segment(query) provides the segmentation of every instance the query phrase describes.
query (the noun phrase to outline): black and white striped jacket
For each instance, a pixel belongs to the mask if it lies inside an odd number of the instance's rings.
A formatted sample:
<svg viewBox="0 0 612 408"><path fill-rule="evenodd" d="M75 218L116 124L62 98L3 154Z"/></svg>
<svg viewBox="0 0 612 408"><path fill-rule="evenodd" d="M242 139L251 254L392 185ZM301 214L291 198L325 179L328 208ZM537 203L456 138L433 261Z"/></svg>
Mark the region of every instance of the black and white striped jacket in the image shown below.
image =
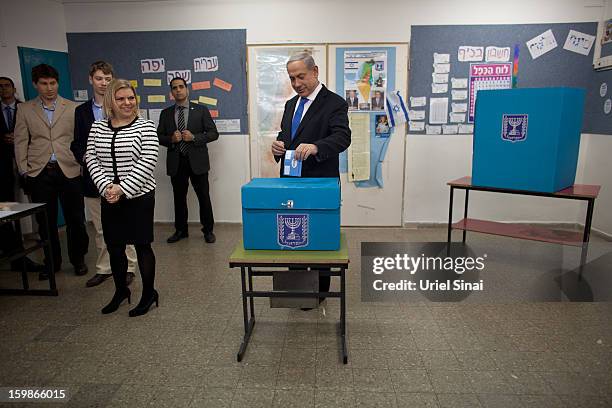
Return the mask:
<svg viewBox="0 0 612 408"><path fill-rule="evenodd" d="M154 122L138 118L128 125L113 129L108 121L97 121L93 123L89 135L85 157L85 161L93 181L102 196L107 186L113 183L118 183L128 199L141 196L155 189L156 185L154 173L158 158L158 148L159 142Z"/></svg>

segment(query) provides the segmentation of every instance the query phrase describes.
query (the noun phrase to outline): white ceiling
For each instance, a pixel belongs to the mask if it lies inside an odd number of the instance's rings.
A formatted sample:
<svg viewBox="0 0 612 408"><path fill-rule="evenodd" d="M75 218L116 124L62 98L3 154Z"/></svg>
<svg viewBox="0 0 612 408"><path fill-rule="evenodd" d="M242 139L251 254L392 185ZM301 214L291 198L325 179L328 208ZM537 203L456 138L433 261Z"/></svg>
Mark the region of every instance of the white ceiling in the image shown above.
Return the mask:
<svg viewBox="0 0 612 408"><path fill-rule="evenodd" d="M100 3L104 4L111 3L136 3L151 2L152 0L52 0L58 3L65 4L79 4ZM153 0L158 2L180 2L185 0Z"/></svg>

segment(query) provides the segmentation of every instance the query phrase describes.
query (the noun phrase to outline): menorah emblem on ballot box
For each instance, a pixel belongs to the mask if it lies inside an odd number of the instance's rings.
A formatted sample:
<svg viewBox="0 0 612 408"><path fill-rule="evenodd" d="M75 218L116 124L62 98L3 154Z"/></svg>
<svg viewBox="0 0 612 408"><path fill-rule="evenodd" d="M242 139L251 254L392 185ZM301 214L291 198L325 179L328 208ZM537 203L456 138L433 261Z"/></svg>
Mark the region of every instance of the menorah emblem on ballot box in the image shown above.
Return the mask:
<svg viewBox="0 0 612 408"><path fill-rule="evenodd" d="M526 139L527 135L528 115L526 114L503 114L502 127L502 139L513 142L522 141Z"/></svg>
<svg viewBox="0 0 612 408"><path fill-rule="evenodd" d="M286 246L294 248L306 246L308 245L308 232L309 214L297 214L293 215L283 214L277 214L278 242L279 246Z"/></svg>

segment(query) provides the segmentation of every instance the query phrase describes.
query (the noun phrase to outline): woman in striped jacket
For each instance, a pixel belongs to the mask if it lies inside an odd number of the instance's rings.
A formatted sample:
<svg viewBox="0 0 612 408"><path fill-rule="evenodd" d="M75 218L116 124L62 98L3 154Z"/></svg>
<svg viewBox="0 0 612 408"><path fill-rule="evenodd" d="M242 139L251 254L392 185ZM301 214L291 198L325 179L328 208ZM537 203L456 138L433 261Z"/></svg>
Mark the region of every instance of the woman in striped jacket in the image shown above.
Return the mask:
<svg viewBox="0 0 612 408"><path fill-rule="evenodd" d="M124 299L131 300L131 293L126 284L127 260L125 253L126 245L131 244L135 245L143 289L141 300L135 308L128 312L131 317L146 314L153 303L158 304L159 295L154 288L155 270L155 257L151 245L153 241L153 220L155 200L155 184L154 171L158 158L158 138L153 122L140 118L135 90L128 80L116 79L109 85L105 95L103 108L107 120L97 121L92 125L86 150L85 161L93 181L103 198L101 205L101 218L104 234L104 239L109 252L112 272L115 285L115 293L109 304L102 309L103 314L111 313L117 310Z"/></svg>

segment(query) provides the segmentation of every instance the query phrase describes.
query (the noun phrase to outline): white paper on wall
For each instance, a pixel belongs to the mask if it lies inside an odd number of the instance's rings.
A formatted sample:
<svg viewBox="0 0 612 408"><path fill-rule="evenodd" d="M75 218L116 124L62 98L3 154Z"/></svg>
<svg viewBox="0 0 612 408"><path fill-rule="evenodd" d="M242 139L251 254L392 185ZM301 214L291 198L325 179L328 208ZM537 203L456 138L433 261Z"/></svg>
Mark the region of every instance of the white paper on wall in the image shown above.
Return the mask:
<svg viewBox="0 0 612 408"><path fill-rule="evenodd" d="M474 125L472 124L459 124L458 127L458 133L461 134L472 134L473 132Z"/></svg>
<svg viewBox="0 0 612 408"><path fill-rule="evenodd" d="M159 119L162 109L149 109L149 120L152 120L157 128L158 124L159 126Z"/></svg>
<svg viewBox="0 0 612 408"><path fill-rule="evenodd" d="M157 58L153 59L145 59L141 60L141 73L160 73L165 71L165 62L164 58Z"/></svg>
<svg viewBox="0 0 612 408"><path fill-rule="evenodd" d="M194 61L194 72L209 72L218 71L219 67L218 58L216 55L211 57L202 57L194 58L193 63Z"/></svg>
<svg viewBox="0 0 612 408"><path fill-rule="evenodd" d="M425 122L419 121L409 121L409 131L421 131L425 130Z"/></svg>
<svg viewBox="0 0 612 408"><path fill-rule="evenodd" d="M468 96L468 92L469 91L461 89L463 90L451 90L452 100L466 100Z"/></svg>
<svg viewBox="0 0 612 408"><path fill-rule="evenodd" d="M456 89L467 88L468 83L468 79L466 78L451 78L451 80L452 88Z"/></svg>
<svg viewBox="0 0 612 408"><path fill-rule="evenodd" d="M426 125L426 133L429 134L438 135L442 134L442 126L438 125Z"/></svg>
<svg viewBox="0 0 612 408"><path fill-rule="evenodd" d="M551 28L543 33L526 42L527 47L531 55L532 59L535 59L557 47L557 43Z"/></svg>
<svg viewBox="0 0 612 408"><path fill-rule="evenodd" d="M410 107L414 107L413 108L417 107L421 107L426 106L426 99L428 99L424 96L420 97L412 97L411 95L410 100Z"/></svg>
<svg viewBox="0 0 612 408"><path fill-rule="evenodd" d="M435 53L433 54L434 58L434 64L449 63L450 61L450 54L443 54Z"/></svg>
<svg viewBox="0 0 612 408"><path fill-rule="evenodd" d="M215 119L214 122L216 126L219 133L240 133L240 119Z"/></svg>
<svg viewBox="0 0 612 408"><path fill-rule="evenodd" d="M434 94L447 93L448 91L448 84L446 83L441 84L437 83L432 83L432 93Z"/></svg>
<svg viewBox="0 0 612 408"><path fill-rule="evenodd" d="M442 125L442 128L443 134L457 134L458 132L458 125L454 124L455 125L450 124L452 125Z"/></svg>
<svg viewBox="0 0 612 408"><path fill-rule="evenodd" d="M425 118L425 111L423 110L409 110L408 115L409 120L411 121L420 120L424 120Z"/></svg>
<svg viewBox="0 0 612 408"><path fill-rule="evenodd" d="M167 85L170 85L170 82L175 78L180 78L184 79L187 84L191 84L192 81L191 76L191 70L170 70L172 71L167 71Z"/></svg>
<svg viewBox="0 0 612 408"><path fill-rule="evenodd" d="M73 97L74 101L79 102L83 102L88 100L88 90L86 89L82 90L73 90Z"/></svg>
<svg viewBox="0 0 612 408"><path fill-rule="evenodd" d="M595 36L579 32L574 30L570 30L567 37L563 48L570 51L587 56L589 54L593 44L595 40Z"/></svg>
<svg viewBox="0 0 612 408"><path fill-rule="evenodd" d="M441 64L435 64L433 65L434 69L434 73L449 73L450 71L450 63L445 63Z"/></svg>
<svg viewBox="0 0 612 408"><path fill-rule="evenodd" d="M443 124L447 123L448 107L448 98L444 97L444 98L430 98L429 121L430 124Z"/></svg>
<svg viewBox="0 0 612 408"><path fill-rule="evenodd" d="M466 103L452 103L452 112L460 113L467 112L467 108L468 104Z"/></svg>
<svg viewBox="0 0 612 408"><path fill-rule="evenodd" d="M435 83L448 83L449 74L447 73L442 74L434 73L432 75L432 82Z"/></svg>
<svg viewBox="0 0 612 408"><path fill-rule="evenodd" d="M485 62L508 62L510 59L510 51L511 51L510 47L501 47L487 46L485 52Z"/></svg>
<svg viewBox="0 0 612 408"><path fill-rule="evenodd" d="M463 62L471 62L482 61L484 56L484 47L474 46L460 46L458 49L458 61Z"/></svg>
<svg viewBox="0 0 612 408"><path fill-rule="evenodd" d="M453 112L449 113L449 121L453 123L464 123L466 118L466 113L460 113Z"/></svg>

